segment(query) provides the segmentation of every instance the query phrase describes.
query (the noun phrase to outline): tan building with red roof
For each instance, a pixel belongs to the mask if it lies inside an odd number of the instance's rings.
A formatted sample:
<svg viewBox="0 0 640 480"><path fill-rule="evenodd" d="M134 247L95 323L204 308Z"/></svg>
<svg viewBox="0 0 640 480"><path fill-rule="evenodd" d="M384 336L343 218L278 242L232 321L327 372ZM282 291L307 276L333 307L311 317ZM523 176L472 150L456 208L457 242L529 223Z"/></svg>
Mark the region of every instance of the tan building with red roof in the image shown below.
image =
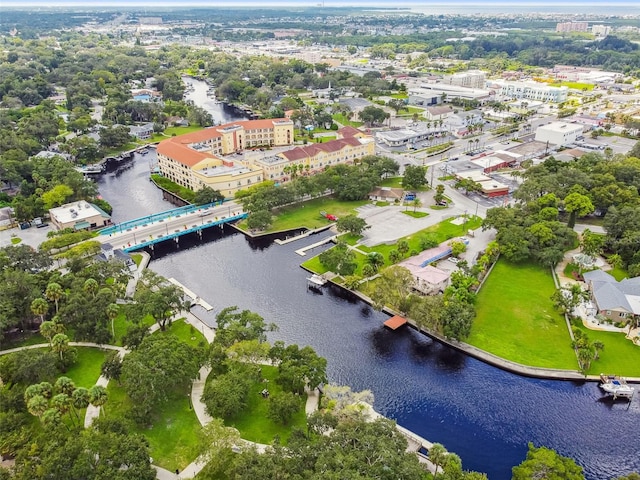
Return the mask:
<svg viewBox="0 0 640 480"><path fill-rule="evenodd" d="M226 197L233 197L238 190L263 181L262 169L258 166L238 164L232 160L220 157L250 148L262 146L270 147L292 145L294 137L294 125L290 119L274 119L241 121L210 128L171 138L160 142L157 147L158 165L161 173L172 181L195 191L207 186L219 191Z"/></svg>
<svg viewBox="0 0 640 480"><path fill-rule="evenodd" d="M282 183L289 181L297 175L314 175L328 167L340 164L353 164L357 159L370 155L375 155L375 143L372 137L352 127L346 127L339 130L337 139L323 143L314 143L294 148L275 155L254 160L255 165L261 167L264 173L264 179Z"/></svg>

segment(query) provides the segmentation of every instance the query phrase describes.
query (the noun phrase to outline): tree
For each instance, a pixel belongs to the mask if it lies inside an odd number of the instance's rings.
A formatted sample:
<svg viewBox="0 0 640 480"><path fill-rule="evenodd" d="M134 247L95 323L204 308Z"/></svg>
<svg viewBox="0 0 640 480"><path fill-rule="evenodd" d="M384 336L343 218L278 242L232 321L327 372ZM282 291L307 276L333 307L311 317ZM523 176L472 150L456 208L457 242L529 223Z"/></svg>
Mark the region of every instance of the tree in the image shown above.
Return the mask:
<svg viewBox="0 0 640 480"><path fill-rule="evenodd" d="M355 262L355 255L344 242L340 242L333 247L321 253L319 259L322 265L330 271L332 271L341 275L352 275L358 265Z"/></svg>
<svg viewBox="0 0 640 480"><path fill-rule="evenodd" d="M394 249L389 252L389 261L392 265L396 263L402 259L402 255L400 253L397 249Z"/></svg>
<svg viewBox="0 0 640 480"><path fill-rule="evenodd" d="M83 287L83 291L89 294L95 299L95 297L99 289L99 285L97 281L93 278L89 278L84 282Z"/></svg>
<svg viewBox="0 0 640 480"><path fill-rule="evenodd" d="M271 349L269 354L273 361L278 364L279 376L277 381L287 391L298 394L304 393L305 388L314 389L327 382L326 371L327 360L317 355L309 345L299 349L298 345L290 345L285 348L283 342L277 341Z"/></svg>
<svg viewBox="0 0 640 480"><path fill-rule="evenodd" d="M286 426L290 421L294 414L300 410L301 404L300 397L290 392L283 392L277 395L270 396L269 401L267 416L275 422Z"/></svg>
<svg viewBox="0 0 640 480"><path fill-rule="evenodd" d="M44 203L44 206L47 210L64 204L68 198L74 194L73 190L68 186L63 184L59 184L54 187L50 190L42 194L41 198Z"/></svg>
<svg viewBox="0 0 640 480"><path fill-rule="evenodd" d="M360 236L365 229L369 228L369 227L364 219L352 214L344 217L339 218L336 223L336 227L339 232L348 232L355 236Z"/></svg>
<svg viewBox="0 0 640 480"><path fill-rule="evenodd" d="M40 316L41 324L44 323L44 317L48 311L49 305L43 298L35 298L31 304L31 311L36 315Z"/></svg>
<svg viewBox="0 0 640 480"><path fill-rule="evenodd" d="M107 356L104 361L101 367L101 374L108 379L112 379L119 380L121 375L122 369L122 360L118 351L111 351Z"/></svg>
<svg viewBox="0 0 640 480"><path fill-rule="evenodd" d="M466 251L466 245L464 242L460 241L452 241L450 244L452 251L452 256L457 258L463 253Z"/></svg>
<svg viewBox="0 0 640 480"><path fill-rule="evenodd" d="M58 314L59 308L59 301L63 298L64 294L64 290L62 289L61 285L55 282L52 282L47 285L45 292L45 297L50 301L54 301L56 310L56 314Z"/></svg>
<svg viewBox="0 0 640 480"><path fill-rule="evenodd" d="M370 127L374 125L378 125L383 123L387 119L390 117L390 114L386 112L383 109L370 105L365 107L360 111L359 116L360 120L362 121Z"/></svg>
<svg viewBox="0 0 640 480"><path fill-rule="evenodd" d="M387 106L388 106L393 109L396 113L396 115L398 114L400 110L404 109L408 108L407 107L404 101L400 99L392 99L387 102Z"/></svg>
<svg viewBox="0 0 640 480"><path fill-rule="evenodd" d="M249 229L254 230L265 230L272 224L273 218L270 212L266 210L251 211L247 218L247 225Z"/></svg>
<svg viewBox="0 0 640 480"><path fill-rule="evenodd" d="M202 400L206 407L207 411L211 416L226 419L230 418L242 411L247 406L247 401L251 386L250 380L242 369L232 368L226 373L220 375L206 383L202 396Z"/></svg>
<svg viewBox="0 0 640 480"><path fill-rule="evenodd" d="M384 257L381 253L377 252L371 252L367 254L366 259L367 264L372 266L374 271L378 271L380 267L384 265Z"/></svg>
<svg viewBox="0 0 640 480"><path fill-rule="evenodd" d="M587 255L594 257L600 254L604 246L606 238L604 235L596 234L592 232L588 229L585 229L582 234L581 243L581 247L583 252Z"/></svg>
<svg viewBox="0 0 640 480"><path fill-rule="evenodd" d="M525 460L520 464L512 468L512 480L519 480L546 479L553 480L584 480L582 468L571 459L560 455L555 451L545 447L536 447L531 443L529 443L528 452Z"/></svg>
<svg viewBox="0 0 640 480"><path fill-rule="evenodd" d="M217 329L214 344L222 347L226 349L238 342L249 341L255 340L261 343L266 342L266 333L276 329L276 324L267 324L262 317L258 314L249 310L238 311L237 305L223 309L216 317Z"/></svg>
<svg viewBox="0 0 640 480"><path fill-rule="evenodd" d="M438 443L434 443L429 449L428 453L428 457L430 461L434 464L435 468L434 479L437 478L438 474L442 467L445 461L448 452L442 444Z"/></svg>
<svg viewBox="0 0 640 480"><path fill-rule="evenodd" d="M410 248L409 244L405 239L398 241L396 247L398 252L403 256L404 256L409 252Z"/></svg>
<svg viewBox="0 0 640 480"><path fill-rule="evenodd" d="M423 186L427 184L426 175L426 168L421 166L414 166L410 165L405 167L404 175L402 180L402 184L403 188L408 189L418 189Z"/></svg>
<svg viewBox="0 0 640 480"><path fill-rule="evenodd" d="M575 225L576 217L581 217L593 212L595 209L589 197L576 192L568 194L564 199L564 203L565 209L570 215L568 222L568 227L572 229Z"/></svg>
<svg viewBox="0 0 640 480"><path fill-rule="evenodd" d="M111 304L107 305L106 312L107 316L111 322L112 337L115 341L115 319L119 315L120 309L117 303L109 303Z"/></svg>
<svg viewBox="0 0 640 480"><path fill-rule="evenodd" d="M164 402L169 398L170 393L178 389L186 391L191 381L197 376L203 357L203 353L180 340L174 334L162 334L148 335L135 350L125 356L122 363L121 383L133 403L133 416L138 423L149 422L149 414L155 406Z"/></svg>
<svg viewBox="0 0 640 480"><path fill-rule="evenodd" d="M52 337L51 341L51 345L52 349L55 353L59 354L61 361L64 361L64 355L69 349L69 339L67 335L59 333Z"/></svg>
<svg viewBox="0 0 640 480"><path fill-rule="evenodd" d="M184 291L179 287L166 281L163 277L150 270L145 270L138 284L134 299L137 303L140 318L149 313L158 324L162 331L166 330L167 325L170 325L172 316L184 309L189 307L184 299Z"/></svg>
<svg viewBox="0 0 640 480"><path fill-rule="evenodd" d="M413 212L415 213L417 208L420 208L422 205L422 201L418 198L416 197L412 202L411 200L411 204L413 207Z"/></svg>
<svg viewBox="0 0 640 480"><path fill-rule="evenodd" d="M470 179L463 178L456 181L454 185L455 189L463 189L465 192L465 196L472 192L477 192L483 190L480 184Z"/></svg>
<svg viewBox="0 0 640 480"><path fill-rule="evenodd" d="M196 191L194 196L193 203L197 205L203 205L212 203L216 202L220 202L224 200L224 195L222 195L220 191L212 189L211 187L205 186L204 187Z"/></svg>
<svg viewBox="0 0 640 480"><path fill-rule="evenodd" d="M376 281L374 292L370 295L373 301L373 305L377 310L381 310L386 305L390 306L404 313L408 312L410 307L413 287L415 280L412 274L406 268L399 266L390 266L381 273L380 278Z"/></svg>

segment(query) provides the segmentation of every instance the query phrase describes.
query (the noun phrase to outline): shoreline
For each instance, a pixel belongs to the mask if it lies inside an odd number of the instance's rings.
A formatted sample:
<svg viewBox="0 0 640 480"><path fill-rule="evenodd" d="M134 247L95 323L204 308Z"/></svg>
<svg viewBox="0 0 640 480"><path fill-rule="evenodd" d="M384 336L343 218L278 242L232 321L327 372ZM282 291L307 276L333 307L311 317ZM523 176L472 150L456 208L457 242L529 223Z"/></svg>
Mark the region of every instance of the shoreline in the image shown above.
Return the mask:
<svg viewBox="0 0 640 480"><path fill-rule="evenodd" d="M557 369L524 365L498 356L467 343L447 339L438 334L418 325L416 321L408 317L404 316L407 320L408 325L412 328L434 340L478 360L507 372L521 376L540 379L579 382L601 382L600 375L584 375L578 371ZM370 298L360 292L351 290L329 278L330 283L351 293L372 307L373 303ZM628 383L640 383L640 377L624 377ZM390 315L399 315L398 313L385 306L382 311ZM316 273L300 264L301 268L310 273Z"/></svg>

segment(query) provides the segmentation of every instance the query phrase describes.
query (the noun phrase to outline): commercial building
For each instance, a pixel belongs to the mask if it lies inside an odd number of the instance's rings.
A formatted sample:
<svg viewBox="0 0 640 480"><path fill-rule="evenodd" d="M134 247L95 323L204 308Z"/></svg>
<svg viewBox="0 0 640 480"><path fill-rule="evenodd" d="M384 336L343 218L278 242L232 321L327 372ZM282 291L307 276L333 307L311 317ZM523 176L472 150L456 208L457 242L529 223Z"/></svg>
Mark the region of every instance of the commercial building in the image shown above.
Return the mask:
<svg viewBox="0 0 640 480"><path fill-rule="evenodd" d="M82 230L100 228L111 224L111 216L95 205L84 201L78 201L48 210L51 221L59 230L70 228L77 230Z"/></svg>
<svg viewBox="0 0 640 480"><path fill-rule="evenodd" d="M539 142L547 142L554 145L565 145L573 143L582 135L584 127L583 124L559 122L552 122L552 123L538 127L535 134L535 140Z"/></svg>
<svg viewBox="0 0 640 480"><path fill-rule="evenodd" d="M475 89L484 89L486 82L486 76L485 72L478 70L468 70L470 71L456 73L450 76L447 80L450 85L455 85L468 88Z"/></svg>
<svg viewBox="0 0 640 480"><path fill-rule="evenodd" d="M158 165L161 174L178 184L193 190L198 190L207 186L219 191L227 197L231 197L240 189L263 181L262 169L255 166L240 164L232 159L223 159L222 156L242 151L246 148L265 146L270 147L292 145L294 136L293 123L290 119L270 119L268 120L252 120L231 123L171 138L160 142L157 147Z"/></svg>
<svg viewBox="0 0 640 480"><path fill-rule="evenodd" d="M514 99L521 99L545 102L560 103L566 101L568 96L568 88L565 86L555 87L542 83L531 81L525 82L497 80L493 83L500 88L500 94L503 98Z"/></svg>
<svg viewBox="0 0 640 480"><path fill-rule="evenodd" d="M571 22L565 22L557 23L556 28L556 32L564 33L569 32L586 32L588 29L588 22L575 21Z"/></svg>
<svg viewBox="0 0 640 480"><path fill-rule="evenodd" d="M508 195L509 193L509 186L489 177L479 170L471 171L467 171L456 173L456 178L470 180L480 185L480 192L485 196L490 198Z"/></svg>
<svg viewBox="0 0 640 480"><path fill-rule="evenodd" d="M475 100L482 104L486 101L490 100L490 91L486 89L470 88L461 86L442 83L423 83L418 87L408 89L408 102L412 105L424 106L435 105L442 102L445 99L451 100L452 99Z"/></svg>
<svg viewBox="0 0 640 480"><path fill-rule="evenodd" d="M358 159L366 156L375 154L375 143L372 137L365 135L358 130L350 127L338 132L338 139L323 143L311 144L287 150L275 155L257 158L252 161L254 166L260 168L264 175L264 179L284 183L296 176L313 175L322 171L326 168L340 164L353 164Z"/></svg>
<svg viewBox="0 0 640 480"><path fill-rule="evenodd" d="M247 188L265 180L272 180L279 183L287 182L297 175L312 175L336 164L351 164L363 156L376 154L373 138L354 128L348 127L340 129L336 140L318 144L314 143L270 154L256 150L243 155L245 149L255 147L287 147L293 144L293 121L286 119L270 119L237 122L195 132L163 141L157 146L158 166L161 174L178 184L196 191L206 186L219 191L227 198L234 196L238 190Z"/></svg>
<svg viewBox="0 0 640 480"><path fill-rule="evenodd" d="M603 38L607 36L611 33L611 26L605 25L593 25L591 31L594 36L601 38Z"/></svg>

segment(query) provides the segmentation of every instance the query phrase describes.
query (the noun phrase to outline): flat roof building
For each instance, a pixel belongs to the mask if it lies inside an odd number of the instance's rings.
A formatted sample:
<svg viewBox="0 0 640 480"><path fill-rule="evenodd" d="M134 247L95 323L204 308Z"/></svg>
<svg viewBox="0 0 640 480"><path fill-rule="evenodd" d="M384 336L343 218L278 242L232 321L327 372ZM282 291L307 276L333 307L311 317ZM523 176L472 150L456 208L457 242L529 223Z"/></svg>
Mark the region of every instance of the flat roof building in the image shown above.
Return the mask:
<svg viewBox="0 0 640 480"><path fill-rule="evenodd" d="M82 230L100 228L111 224L111 216L95 205L82 200L57 207L49 210L51 222L60 230L71 228L75 230Z"/></svg>
<svg viewBox="0 0 640 480"><path fill-rule="evenodd" d="M566 101L568 96L568 88L565 86L556 87L543 83L531 81L522 82L518 81L513 81L495 80L494 84L500 88L500 95L507 98L531 100L545 102L560 103Z"/></svg>
<svg viewBox="0 0 640 480"><path fill-rule="evenodd" d="M535 140L539 142L547 142L554 145L565 145L573 143L577 140L577 137L582 135L584 127L584 125L576 123L556 122L552 122L552 123L538 127L535 133Z"/></svg>

